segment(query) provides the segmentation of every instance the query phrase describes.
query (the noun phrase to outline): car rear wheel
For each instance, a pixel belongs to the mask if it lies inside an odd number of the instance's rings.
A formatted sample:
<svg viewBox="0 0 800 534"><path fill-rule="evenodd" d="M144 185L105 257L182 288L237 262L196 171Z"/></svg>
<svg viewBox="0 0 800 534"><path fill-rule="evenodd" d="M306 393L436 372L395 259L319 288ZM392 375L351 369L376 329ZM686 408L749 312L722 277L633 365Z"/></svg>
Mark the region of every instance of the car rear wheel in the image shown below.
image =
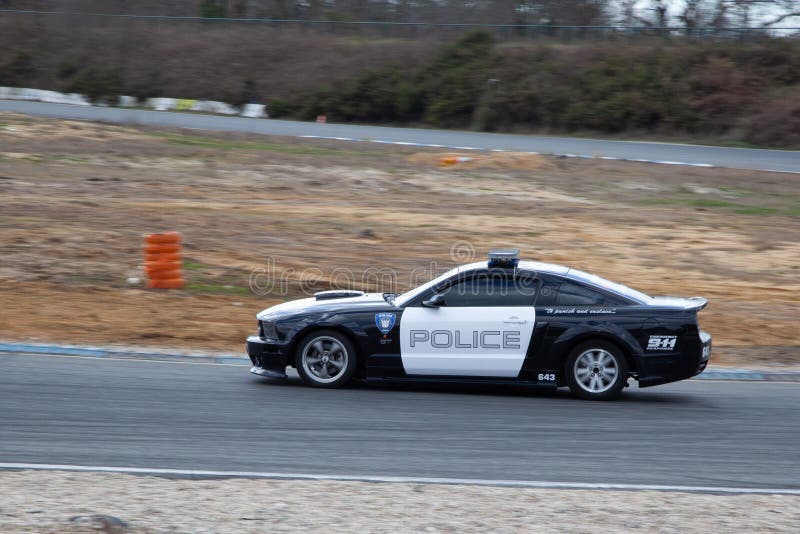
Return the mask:
<svg viewBox="0 0 800 534"><path fill-rule="evenodd" d="M307 335L298 346L296 357L295 366L301 378L306 384L316 387L333 388L340 387L348 383L354 374L356 367L356 352L351 342L342 334L333 330L320 330Z"/></svg>
<svg viewBox="0 0 800 534"><path fill-rule="evenodd" d="M572 393L579 398L590 400L611 400L619 397L627 382L628 376L628 368L626 360L620 349L610 342L598 339L585 342L580 344L573 349L567 361L565 370L568 384Z"/></svg>

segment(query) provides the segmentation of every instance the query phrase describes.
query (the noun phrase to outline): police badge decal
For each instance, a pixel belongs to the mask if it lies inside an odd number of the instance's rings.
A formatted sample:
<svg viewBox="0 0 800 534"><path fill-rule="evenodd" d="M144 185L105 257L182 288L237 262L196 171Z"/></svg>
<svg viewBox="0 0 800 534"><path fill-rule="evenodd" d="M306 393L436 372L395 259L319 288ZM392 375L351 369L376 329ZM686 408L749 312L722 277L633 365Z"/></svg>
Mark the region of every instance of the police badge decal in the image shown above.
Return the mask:
<svg viewBox="0 0 800 534"><path fill-rule="evenodd" d="M391 342L392 340L388 338L388 335L395 325L396 317L394 313L379 313L375 315L375 323L378 329L382 334L381 344L386 344Z"/></svg>

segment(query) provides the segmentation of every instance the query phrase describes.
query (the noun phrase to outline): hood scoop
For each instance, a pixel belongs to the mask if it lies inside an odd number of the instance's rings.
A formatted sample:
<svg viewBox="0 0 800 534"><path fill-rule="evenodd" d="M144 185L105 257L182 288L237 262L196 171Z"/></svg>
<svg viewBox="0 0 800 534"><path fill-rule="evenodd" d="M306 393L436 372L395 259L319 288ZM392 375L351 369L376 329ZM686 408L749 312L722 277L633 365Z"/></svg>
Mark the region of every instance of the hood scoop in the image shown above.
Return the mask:
<svg viewBox="0 0 800 534"><path fill-rule="evenodd" d="M364 295L364 292L355 290L329 290L315 293L314 296L317 301L324 300L345 298L349 298Z"/></svg>

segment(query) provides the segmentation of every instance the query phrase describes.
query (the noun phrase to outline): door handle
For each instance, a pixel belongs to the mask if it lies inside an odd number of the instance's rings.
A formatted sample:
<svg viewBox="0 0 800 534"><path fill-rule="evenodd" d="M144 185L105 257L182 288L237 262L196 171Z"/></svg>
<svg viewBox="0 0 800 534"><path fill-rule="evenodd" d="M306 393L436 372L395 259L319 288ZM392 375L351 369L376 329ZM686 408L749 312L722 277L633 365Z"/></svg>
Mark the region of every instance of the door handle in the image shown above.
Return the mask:
<svg viewBox="0 0 800 534"><path fill-rule="evenodd" d="M517 318L513 317L507 320L503 321L506 324L527 324L527 320L521 320Z"/></svg>

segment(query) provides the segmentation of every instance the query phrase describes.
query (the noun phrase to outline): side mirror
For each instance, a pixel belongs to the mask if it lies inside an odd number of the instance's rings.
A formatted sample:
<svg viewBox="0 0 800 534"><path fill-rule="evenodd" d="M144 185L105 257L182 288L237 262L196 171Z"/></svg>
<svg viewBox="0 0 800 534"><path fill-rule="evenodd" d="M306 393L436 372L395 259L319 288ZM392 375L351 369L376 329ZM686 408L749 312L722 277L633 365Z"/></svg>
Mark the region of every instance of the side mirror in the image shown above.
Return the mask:
<svg viewBox="0 0 800 534"><path fill-rule="evenodd" d="M442 306L446 306L444 295L440 294L434 294L431 298L422 302L422 307L437 308Z"/></svg>

